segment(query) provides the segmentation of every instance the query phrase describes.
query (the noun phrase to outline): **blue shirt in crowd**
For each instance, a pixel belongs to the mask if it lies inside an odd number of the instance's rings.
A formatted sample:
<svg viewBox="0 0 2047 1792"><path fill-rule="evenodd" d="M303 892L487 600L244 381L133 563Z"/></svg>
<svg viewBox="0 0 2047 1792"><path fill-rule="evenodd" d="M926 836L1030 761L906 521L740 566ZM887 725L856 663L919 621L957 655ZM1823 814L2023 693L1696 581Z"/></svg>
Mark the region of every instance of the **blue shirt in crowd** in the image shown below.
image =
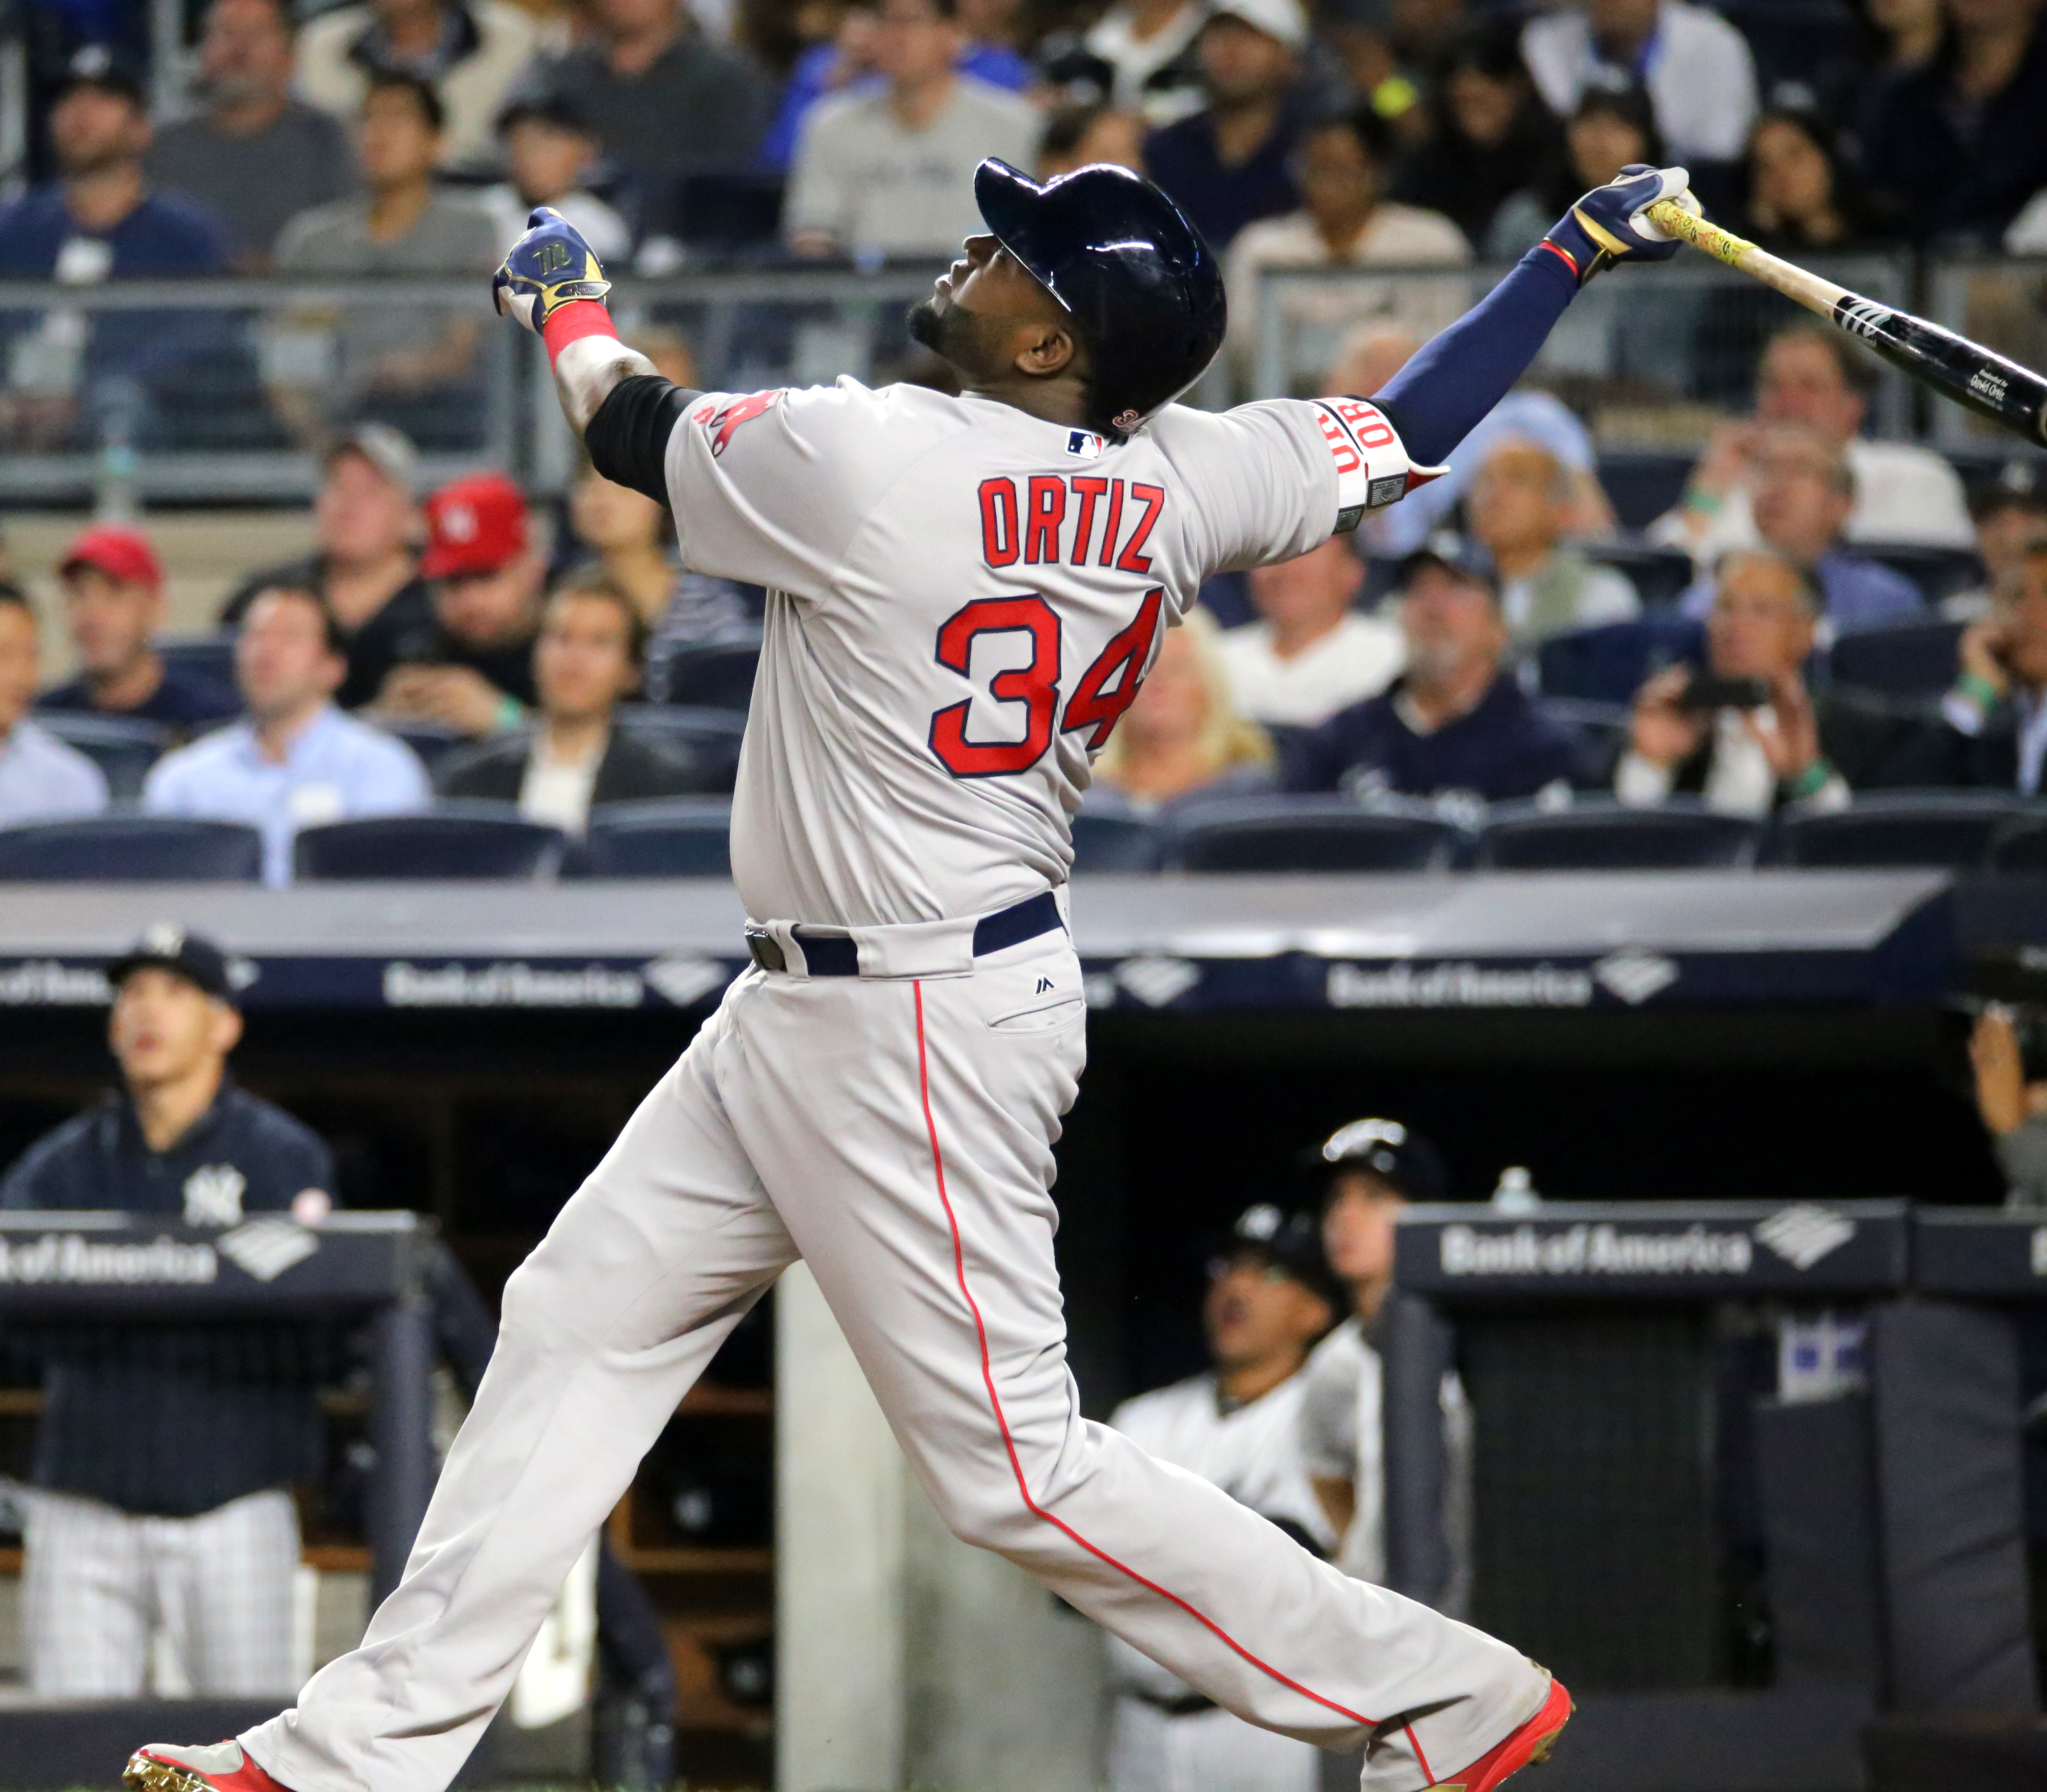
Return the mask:
<svg viewBox="0 0 2047 1792"><path fill-rule="evenodd" d="M1352 788L1361 795L1472 795L1491 802L1527 798L1561 780L1569 783L1583 770L1584 747L1577 734L1527 695L1512 675L1502 673L1475 708L1430 732L1414 726L1400 679L1380 695L1340 711L1320 726L1287 744L1283 775L1289 789L1312 791Z"/></svg>
<svg viewBox="0 0 2047 1792"><path fill-rule="evenodd" d="M1300 131L1299 106L1290 104L1270 137L1241 164L1225 164L1221 158L1210 114L1200 111L1151 134L1144 145L1144 161L1150 177L1170 195L1214 251L1220 254L1244 226L1259 219L1291 212L1298 203L1290 167Z"/></svg>
<svg viewBox="0 0 2047 1792"><path fill-rule="evenodd" d="M281 763L266 757L258 743L253 723L246 721L219 730L159 761L145 780L141 803L147 812L239 822L257 827L263 834L265 881L276 888L291 881L293 840L299 829L361 816L415 812L427 808L431 795L426 773L412 751L399 740L328 705L293 741Z"/></svg>
<svg viewBox="0 0 2047 1792"><path fill-rule="evenodd" d="M0 826L28 821L96 815L106 807L109 791L103 773L89 757L25 718L10 730L0 749Z"/></svg>
<svg viewBox="0 0 2047 1792"><path fill-rule="evenodd" d="M239 695L233 688L168 663L158 684L143 702L127 709L104 708L95 702L90 686L81 678L46 691L38 697L37 708L47 711L84 714L160 722L180 730L194 730L234 718L242 708Z"/></svg>
<svg viewBox="0 0 2047 1792"><path fill-rule="evenodd" d="M1926 613L1923 594L1911 580L1882 563L1829 548L1811 569L1823 598L1825 616L1836 635L1921 620ZM1712 577L1703 575L1685 590L1681 602L1685 614L1703 617L1711 611L1716 586Z"/></svg>

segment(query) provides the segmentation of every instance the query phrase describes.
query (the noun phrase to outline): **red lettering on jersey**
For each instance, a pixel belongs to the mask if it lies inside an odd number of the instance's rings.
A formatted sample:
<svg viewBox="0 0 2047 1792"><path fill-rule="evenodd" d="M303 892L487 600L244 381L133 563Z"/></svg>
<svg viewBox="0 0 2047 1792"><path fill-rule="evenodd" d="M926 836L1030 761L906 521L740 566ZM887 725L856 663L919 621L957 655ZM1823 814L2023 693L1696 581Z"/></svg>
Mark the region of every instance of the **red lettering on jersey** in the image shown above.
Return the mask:
<svg viewBox="0 0 2047 1792"><path fill-rule="evenodd" d="M1364 463L1356 447L1352 443L1341 425L1326 412L1317 407L1316 416L1320 429L1331 448L1340 477L1361 469Z"/></svg>
<svg viewBox="0 0 2047 1792"><path fill-rule="evenodd" d="M1352 428L1360 447L1371 449L1390 446L1398 439L1395 431L1376 407L1360 399L1340 397L1329 401L1339 416Z"/></svg>
<svg viewBox="0 0 2047 1792"><path fill-rule="evenodd" d="M985 633L1023 632L1031 637L1033 656L1027 665L999 672L989 681L989 696L997 703L1024 705L1024 734L1018 741L970 742L965 735L972 699L939 710L931 718L929 741L934 754L957 778L1007 775L1026 770L1035 763L1051 742L1058 696L1057 683L1061 667L1060 626L1057 616L1043 598L1034 594L972 601L945 621L938 636L935 656L939 663L965 676L969 674L973 641Z"/></svg>
<svg viewBox="0 0 2047 1792"><path fill-rule="evenodd" d="M1057 563L1060 559L1060 536L1066 502L1065 482L1060 477L1034 475L1028 481L1029 508L1025 534L1023 558L1027 563Z"/></svg>
<svg viewBox="0 0 2047 1792"><path fill-rule="evenodd" d="M1105 478L1095 476L1076 476L1070 482L1080 504L1070 555L1071 564L1084 566L1087 563L1093 535L1097 500L1107 493L1109 482Z"/></svg>
<svg viewBox="0 0 2047 1792"><path fill-rule="evenodd" d="M1133 530L1129 540L1115 560L1116 568L1141 575L1150 573L1152 562L1141 552L1158 520L1165 495L1162 487L1133 482L1130 489L1132 499L1145 505L1145 513Z"/></svg>
<svg viewBox="0 0 2047 1792"><path fill-rule="evenodd" d="M1163 593L1155 588L1147 594L1134 621L1112 641L1084 675L1066 705L1062 725L1062 733L1092 726L1095 731L1085 744L1091 753L1104 747L1117 722L1137 695L1159 622ZM1104 688L1120 673L1115 690Z"/></svg>
<svg viewBox="0 0 2047 1792"><path fill-rule="evenodd" d="M982 523L985 561L991 567L1004 567L1016 562L1020 549L1018 500L1014 483L1008 478L998 477L984 480L979 489Z"/></svg>
<svg viewBox="0 0 2047 1792"><path fill-rule="evenodd" d="M784 397L784 389L776 389L744 397L710 414L700 411L695 420L715 432L710 445L714 459L722 455L735 431L742 424L767 412Z"/></svg>
<svg viewBox="0 0 2047 1792"><path fill-rule="evenodd" d="M1124 497L1124 482L1118 478L1110 483L1109 501L1098 564L1106 567L1112 564L1120 528Z"/></svg>

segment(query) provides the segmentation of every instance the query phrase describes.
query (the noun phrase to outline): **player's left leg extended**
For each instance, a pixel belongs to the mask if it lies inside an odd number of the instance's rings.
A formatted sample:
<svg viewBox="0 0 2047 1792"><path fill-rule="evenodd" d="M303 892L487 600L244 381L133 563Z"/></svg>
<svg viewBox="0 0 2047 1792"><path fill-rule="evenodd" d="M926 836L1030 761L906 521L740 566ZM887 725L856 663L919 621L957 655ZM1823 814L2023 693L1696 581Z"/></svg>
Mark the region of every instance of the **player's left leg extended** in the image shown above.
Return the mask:
<svg viewBox="0 0 2047 1792"><path fill-rule="evenodd" d="M1544 1707L1548 1678L1505 1643L1318 1562L1271 1525L1198 1477L1156 1461L1120 1434L1083 1420L1066 1362L1064 1321L1053 1252L1052 1149L1085 1055L1078 963L1062 934L979 959L972 974L917 981L766 977L731 1007L737 1051L721 1089L736 1132L833 1308L921 1483L956 1534L1017 1562L1056 1592L1242 1717L1321 1745L1367 1746L1366 1785L1376 1792L1413 1792L1472 1763Z"/></svg>

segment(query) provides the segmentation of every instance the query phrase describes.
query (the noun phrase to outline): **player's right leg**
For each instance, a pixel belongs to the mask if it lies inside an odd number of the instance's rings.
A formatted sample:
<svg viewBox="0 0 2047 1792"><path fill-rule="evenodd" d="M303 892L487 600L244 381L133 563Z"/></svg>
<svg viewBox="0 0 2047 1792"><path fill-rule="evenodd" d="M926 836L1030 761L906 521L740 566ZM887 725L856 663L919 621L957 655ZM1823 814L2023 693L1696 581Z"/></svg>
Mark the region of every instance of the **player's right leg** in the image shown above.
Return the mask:
<svg viewBox="0 0 2047 1792"><path fill-rule="evenodd" d="M498 1343L472 1411L449 1454L401 1583L377 1612L361 1647L316 1674L292 1709L240 1738L250 1761L294 1792L442 1792L508 1693L521 1660L572 1564L629 1484L640 1459L731 1328L795 1254L725 1118L710 1068L725 1035L722 1010L652 1093L506 1290ZM261 1787L246 1775L240 1749L190 1751L184 1762L147 1749L130 1765L130 1784L163 1792Z"/></svg>

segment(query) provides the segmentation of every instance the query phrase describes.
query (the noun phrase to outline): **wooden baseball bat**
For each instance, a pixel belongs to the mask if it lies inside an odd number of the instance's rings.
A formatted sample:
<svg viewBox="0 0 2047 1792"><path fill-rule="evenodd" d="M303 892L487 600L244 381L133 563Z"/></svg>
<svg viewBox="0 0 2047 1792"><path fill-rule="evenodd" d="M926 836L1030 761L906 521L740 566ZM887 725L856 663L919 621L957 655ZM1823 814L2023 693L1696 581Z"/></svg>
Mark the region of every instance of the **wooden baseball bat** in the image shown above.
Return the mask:
<svg viewBox="0 0 2047 1792"><path fill-rule="evenodd" d="M1826 319L1920 382L2039 446L2047 446L2047 379L1981 346L1926 320L1871 300L1769 254L1739 236L1689 211L1671 198L1650 205L1646 215L1666 232L1790 298Z"/></svg>

